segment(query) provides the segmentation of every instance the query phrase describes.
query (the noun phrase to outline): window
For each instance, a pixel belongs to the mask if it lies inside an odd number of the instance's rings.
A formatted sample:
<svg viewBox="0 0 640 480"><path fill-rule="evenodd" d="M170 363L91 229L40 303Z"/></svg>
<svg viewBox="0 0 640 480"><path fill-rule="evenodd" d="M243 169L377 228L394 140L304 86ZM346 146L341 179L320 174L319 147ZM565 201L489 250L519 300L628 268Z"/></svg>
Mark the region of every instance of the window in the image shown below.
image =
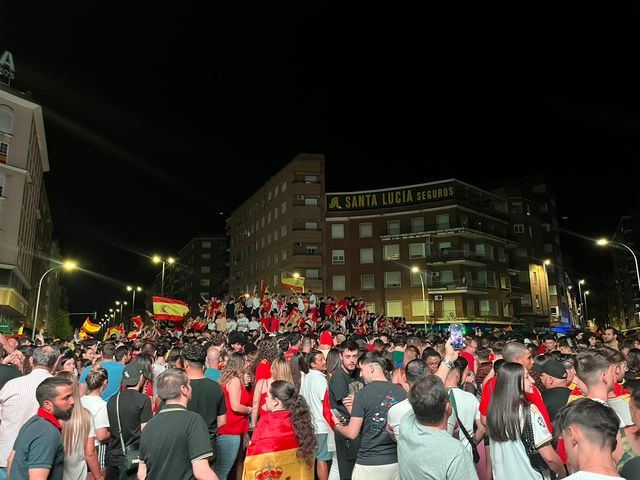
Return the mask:
<svg viewBox="0 0 640 480"><path fill-rule="evenodd" d="M545 201L540 207L540 211L541 213L545 213L548 212L549 208L548 209L548 205Z"/></svg>
<svg viewBox="0 0 640 480"><path fill-rule="evenodd" d="M274 214L274 220L278 218L278 208L275 208L274 211L273 216Z"/></svg>
<svg viewBox="0 0 640 480"><path fill-rule="evenodd" d="M318 223L316 222L305 222L305 230L307 230L314 231L318 229ZM332 237L335 238L337 237Z"/></svg>
<svg viewBox="0 0 640 480"><path fill-rule="evenodd" d="M393 301L389 301L385 302L386 311L386 315L390 317L403 317L402 300L395 300Z"/></svg>
<svg viewBox="0 0 640 480"><path fill-rule="evenodd" d="M420 287L422 286L422 282L427 282L427 278L425 269L419 273L415 273L411 272L410 274L411 282L411 286L414 287ZM421 282L420 274L422 275L422 281Z"/></svg>
<svg viewBox="0 0 640 480"><path fill-rule="evenodd" d="M265 226L265 217L263 216L261 220L261 227L264 228Z"/></svg>
<svg viewBox="0 0 640 480"><path fill-rule="evenodd" d="M400 221L398 220L395 220L387 222L388 231L388 235L396 235L400 234Z"/></svg>
<svg viewBox="0 0 640 480"><path fill-rule="evenodd" d="M0 132L11 134L12 132L13 114L11 109L9 107L2 105L4 106L0 106Z"/></svg>
<svg viewBox="0 0 640 480"><path fill-rule="evenodd" d="M515 234L523 234L524 232L524 225L522 224L514 224L513 226L513 230Z"/></svg>
<svg viewBox="0 0 640 480"><path fill-rule="evenodd" d="M388 261L391 260L398 260L400 257L400 248L399 244L395 244L391 245L385 245L383 251L384 249L383 256L384 260Z"/></svg>
<svg viewBox="0 0 640 480"><path fill-rule="evenodd" d="M372 238L373 234L372 233L372 223L360 223L359 226L359 237L362 238Z"/></svg>
<svg viewBox="0 0 640 480"><path fill-rule="evenodd" d="M412 299L412 316L417 316L424 317L425 312L427 316L434 311L433 301L423 301L423 299ZM426 304L426 313L425 310L425 302Z"/></svg>
<svg viewBox="0 0 640 480"><path fill-rule="evenodd" d="M527 251L526 247L518 247L516 250L516 256L519 257L526 257L527 255Z"/></svg>
<svg viewBox="0 0 640 480"><path fill-rule="evenodd" d="M201 259L204 260L210 260L211 258L211 254L209 253L205 253L201 254Z"/></svg>
<svg viewBox="0 0 640 480"><path fill-rule="evenodd" d="M401 272L397 271L395 272L385 272L385 286L386 288L390 288L401 287Z"/></svg>
<svg viewBox="0 0 640 480"><path fill-rule="evenodd" d="M448 270L444 271L440 271L440 281L444 284L448 284L453 283L454 279L453 272L452 270Z"/></svg>
<svg viewBox="0 0 640 480"><path fill-rule="evenodd" d="M267 223L270 223L271 221L271 212L268 212L267 221Z"/></svg>
<svg viewBox="0 0 640 480"><path fill-rule="evenodd" d="M268 201L271 201L272 197L272 194L271 189L268 193Z"/></svg>
<svg viewBox="0 0 640 480"><path fill-rule="evenodd" d="M480 300L480 316L498 316L498 302L495 300Z"/></svg>
<svg viewBox="0 0 640 480"><path fill-rule="evenodd" d="M503 263L507 263L508 261L508 259L505 251L504 248L500 247L497 247L498 259L499 261Z"/></svg>
<svg viewBox="0 0 640 480"><path fill-rule="evenodd" d="M317 183L318 179L319 178L315 175L305 175L304 178L304 182L307 183Z"/></svg>
<svg viewBox="0 0 640 480"><path fill-rule="evenodd" d="M201 266L200 271L202 273L210 273L211 271L211 267L209 266Z"/></svg>
<svg viewBox="0 0 640 480"><path fill-rule="evenodd" d="M441 214L443 215L438 215L436 216L437 228L439 230L448 229L450 225L449 218L449 214Z"/></svg>
<svg viewBox="0 0 640 480"><path fill-rule="evenodd" d="M267 236L267 245L270 245L271 243L271 234L270 232Z"/></svg>
<svg viewBox="0 0 640 480"><path fill-rule="evenodd" d="M331 238L334 239L343 239L344 237L344 224L332 224L331 229Z"/></svg>
<svg viewBox="0 0 640 480"><path fill-rule="evenodd" d="M278 239L278 230L275 230L273 234L273 236L274 244Z"/></svg>
<svg viewBox="0 0 640 480"><path fill-rule="evenodd" d="M4 155L7 156L8 154L8 150L9 146L8 143L4 142L0 142L0 155Z"/></svg>
<svg viewBox="0 0 640 480"><path fill-rule="evenodd" d="M365 303L365 306L368 311L372 313L374 313L376 312L375 305L376 305L375 302L370 302L372 303Z"/></svg>
<svg viewBox="0 0 640 480"><path fill-rule="evenodd" d="M438 245L438 249L441 253L442 252L450 251L452 246L451 242L440 242Z"/></svg>
<svg viewBox="0 0 640 480"><path fill-rule="evenodd" d="M546 192L546 188L545 184L540 184L536 185L533 185L532 189L533 193L542 193Z"/></svg>
<svg viewBox="0 0 640 480"><path fill-rule="evenodd" d="M540 297L537 293L535 296L535 308L539 309L540 307L541 309Z"/></svg>
<svg viewBox="0 0 640 480"><path fill-rule="evenodd" d="M487 284L487 272L485 271L478 271L477 274L477 281L480 286L486 286Z"/></svg>
<svg viewBox="0 0 640 480"><path fill-rule="evenodd" d="M489 260L494 260L494 250L492 245L485 245L486 253L486 258L491 259Z"/></svg>
<svg viewBox="0 0 640 480"><path fill-rule="evenodd" d="M523 212L523 206L521 201L513 201L515 202L511 202L511 213L514 214L522 214Z"/></svg>
<svg viewBox="0 0 640 480"><path fill-rule="evenodd" d="M286 249L282 249L281 256L282 260L286 260L287 258L287 251Z"/></svg>
<svg viewBox="0 0 640 480"><path fill-rule="evenodd" d="M211 242L209 241L203 241L202 244L202 248L211 248Z"/></svg>
<svg viewBox="0 0 640 480"><path fill-rule="evenodd" d="M417 233L424 232L424 219L423 217L419 217L417 218L412 218L411 221L411 228L412 233Z"/></svg>
<svg viewBox="0 0 640 480"><path fill-rule="evenodd" d="M556 295L557 297L557 286L555 285L550 285L549 288L549 295Z"/></svg>
<svg viewBox="0 0 640 480"><path fill-rule="evenodd" d="M360 264L369 264L374 263L374 252L373 248L362 248L364 249L360 249Z"/></svg>
<svg viewBox="0 0 640 480"><path fill-rule="evenodd" d="M520 282L525 283L529 283L530 279L529 278L529 274L528 270L520 270L518 276L519 283Z"/></svg>
<svg viewBox="0 0 640 480"><path fill-rule="evenodd" d="M490 287L495 288L496 286L496 276L495 272L487 272L487 286Z"/></svg>
<svg viewBox="0 0 640 480"><path fill-rule="evenodd" d="M341 291L345 290L346 279L345 275L334 275L332 278L332 287L334 291Z"/></svg>
<svg viewBox="0 0 640 480"><path fill-rule="evenodd" d="M200 286L210 286L210 279L200 279Z"/></svg>
<svg viewBox="0 0 640 480"><path fill-rule="evenodd" d="M413 244L409 244L409 258L413 259L414 258L424 258L425 256L425 244L423 243L411 243Z"/></svg>
<svg viewBox="0 0 640 480"><path fill-rule="evenodd" d="M287 232L287 228L286 224L281 226L281 237L284 238L286 236Z"/></svg>
<svg viewBox="0 0 640 480"><path fill-rule="evenodd" d="M319 270L317 269L306 269L305 272L305 278L310 279L318 279L319 277Z"/></svg>
<svg viewBox="0 0 640 480"><path fill-rule="evenodd" d="M281 190L283 192L285 192L287 187L287 182L283 182Z"/></svg>
<svg viewBox="0 0 640 480"><path fill-rule="evenodd" d="M483 257L487 256L486 255L486 251L485 246L484 244L476 244L475 247L475 251L476 255Z"/></svg>
<svg viewBox="0 0 640 480"><path fill-rule="evenodd" d="M279 259L278 255L276 252L274 255L273 263L276 264L278 263Z"/></svg>
<svg viewBox="0 0 640 480"><path fill-rule="evenodd" d="M277 185L275 186L274 197L278 197L277 196L279 192L279 185Z"/></svg>
<svg viewBox="0 0 640 480"><path fill-rule="evenodd" d="M533 283L537 285L538 283L538 279L537 272L535 271L533 271L532 274Z"/></svg>
<svg viewBox="0 0 640 480"><path fill-rule="evenodd" d="M287 203L285 202L284 201L281 205L281 212L280 210L281 215L284 215L286 213Z"/></svg>
<svg viewBox="0 0 640 480"><path fill-rule="evenodd" d="M205 298L209 296L209 292L200 292L200 296L202 297L206 297Z"/></svg>
<svg viewBox="0 0 640 480"><path fill-rule="evenodd" d="M261 239L261 248L264 248L265 246L265 239L263 236Z"/></svg>
<svg viewBox="0 0 640 480"><path fill-rule="evenodd" d="M345 251L342 249L338 250L332 250L332 264L336 265L337 264L344 264L345 262Z"/></svg>
<svg viewBox="0 0 640 480"><path fill-rule="evenodd" d="M521 297L521 306L531 306L532 304L532 299L530 294L523 294Z"/></svg>
<svg viewBox="0 0 640 480"><path fill-rule="evenodd" d="M316 197L305 197L304 201L304 205L307 206L318 206L318 198Z"/></svg>
<svg viewBox="0 0 640 480"><path fill-rule="evenodd" d="M500 274L500 288L503 289L509 290L511 286L509 276L505 274Z"/></svg>
<svg viewBox="0 0 640 480"><path fill-rule="evenodd" d="M457 314L456 311L455 299L444 299L442 303L443 307L442 317L447 318L456 317Z"/></svg>
<svg viewBox="0 0 640 480"><path fill-rule="evenodd" d="M475 301L471 299L467 299L466 304L467 313L467 317L471 317L476 315L475 302Z"/></svg>
<svg viewBox="0 0 640 480"><path fill-rule="evenodd" d="M533 238L533 235L532 226L530 226L528 227L529 233L529 237L532 238Z"/></svg>
<svg viewBox="0 0 640 480"><path fill-rule="evenodd" d="M306 245L305 248L306 254L309 255L317 255L318 253L318 246L314 245Z"/></svg>
<svg viewBox="0 0 640 480"><path fill-rule="evenodd" d="M504 302L502 303L503 309L502 316L508 318L512 317L511 310L511 303L509 302Z"/></svg>
<svg viewBox="0 0 640 480"><path fill-rule="evenodd" d="M373 290L375 289L375 285L374 276L373 274L365 274L360 276L361 280L361 290Z"/></svg>

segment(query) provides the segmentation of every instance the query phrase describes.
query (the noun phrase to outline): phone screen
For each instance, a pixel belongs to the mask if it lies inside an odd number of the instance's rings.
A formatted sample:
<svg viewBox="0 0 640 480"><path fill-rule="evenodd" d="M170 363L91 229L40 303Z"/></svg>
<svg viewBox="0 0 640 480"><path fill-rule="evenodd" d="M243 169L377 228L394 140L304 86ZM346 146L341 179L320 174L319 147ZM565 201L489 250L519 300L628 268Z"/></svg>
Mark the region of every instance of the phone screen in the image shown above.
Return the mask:
<svg viewBox="0 0 640 480"><path fill-rule="evenodd" d="M453 348L459 350L464 347L464 338L460 324L456 323L452 323L450 326L450 330L451 344Z"/></svg>
<svg viewBox="0 0 640 480"><path fill-rule="evenodd" d="M344 417L337 409L333 408L332 407L331 412L341 421L345 420L344 419Z"/></svg>

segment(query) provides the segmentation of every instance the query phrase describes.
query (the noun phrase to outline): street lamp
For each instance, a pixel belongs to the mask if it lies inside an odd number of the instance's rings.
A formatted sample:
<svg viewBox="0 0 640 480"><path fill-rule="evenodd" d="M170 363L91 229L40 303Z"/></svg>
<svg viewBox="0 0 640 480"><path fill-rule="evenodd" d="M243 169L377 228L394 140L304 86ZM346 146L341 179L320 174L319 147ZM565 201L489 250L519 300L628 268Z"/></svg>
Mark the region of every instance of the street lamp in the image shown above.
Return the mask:
<svg viewBox="0 0 640 480"><path fill-rule="evenodd" d="M584 317L583 305L583 301L582 286L587 282L583 279L580 279L578 283L579 288L580 306L580 311L581 323L584 330L585 323L584 325L584 323L585 315Z"/></svg>
<svg viewBox="0 0 640 480"><path fill-rule="evenodd" d="M127 305L127 302L125 301L121 302L119 301L115 301L115 305L118 306L120 306L120 319L122 322L123 311L123 307ZM116 308L116 312L117 314L117 310Z"/></svg>
<svg viewBox="0 0 640 480"><path fill-rule="evenodd" d="M134 313L134 309L136 292L140 292L142 291L142 287L138 286L137 287L127 286L126 289L131 292L133 297L132 300L132 306L131 317L133 318Z"/></svg>
<svg viewBox="0 0 640 480"><path fill-rule="evenodd" d="M299 279L300 275L298 272L294 272L293 274L293 278L297 279L298 277Z"/></svg>
<svg viewBox="0 0 640 480"><path fill-rule="evenodd" d="M39 306L41 288L43 280L47 274L54 270L62 268L67 271L73 270L78 267L75 262L71 261L65 261L63 264L54 266L45 272L41 277L39 281L36 304L33 321L32 341L35 342L35 337L37 317Z"/></svg>
<svg viewBox="0 0 640 480"><path fill-rule="evenodd" d="M422 292L423 305L424 325L424 329L426 334L427 328L427 303L425 291L425 284L423 278L422 273L418 267L414 266L411 270L414 274L418 274L421 282Z"/></svg>
<svg viewBox="0 0 640 480"><path fill-rule="evenodd" d="M616 242L610 241L604 238L597 240L596 244L599 246L617 245L621 246L625 248L630 252L634 259L635 265L638 284L638 288L640 289L640 271L638 265L638 260L636 255L634 251L630 247L625 244L621 242ZM639 314L640 316L640 311Z"/></svg>
<svg viewBox="0 0 640 480"><path fill-rule="evenodd" d="M585 313L585 317L588 323L588 314L587 301L587 297L590 293L589 289L584 292L584 299Z"/></svg>
<svg viewBox="0 0 640 480"><path fill-rule="evenodd" d="M157 255L152 256L152 261L157 264L158 263L162 263L161 289L161 295L164 295L164 285L165 265L165 259ZM171 265L175 263L175 259L172 257L167 257L166 262L170 265Z"/></svg>
<svg viewBox="0 0 640 480"><path fill-rule="evenodd" d="M545 275L546 287L547 307L550 311L550 303L549 284L549 280L547 268L552 263L550 259L545 259L543 262L543 267Z"/></svg>

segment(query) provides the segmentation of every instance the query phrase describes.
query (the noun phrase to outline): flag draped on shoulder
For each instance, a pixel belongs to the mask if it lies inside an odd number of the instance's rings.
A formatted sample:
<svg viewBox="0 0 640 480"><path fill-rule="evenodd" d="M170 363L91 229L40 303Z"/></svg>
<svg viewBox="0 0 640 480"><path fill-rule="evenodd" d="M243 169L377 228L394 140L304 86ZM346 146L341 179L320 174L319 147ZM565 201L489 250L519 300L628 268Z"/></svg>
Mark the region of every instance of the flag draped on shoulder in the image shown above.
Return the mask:
<svg viewBox="0 0 640 480"><path fill-rule="evenodd" d="M188 305L184 302L180 300L162 297L157 297L152 297L153 305L153 315L156 320L164 320L177 322L178 321L182 321L184 317L189 311Z"/></svg>
<svg viewBox="0 0 640 480"><path fill-rule="evenodd" d="M85 331L86 333L91 334L98 333L101 329L101 325L97 323L92 322L89 317L87 317L81 328L81 331Z"/></svg>
<svg viewBox="0 0 640 480"><path fill-rule="evenodd" d="M282 286L288 289L290 289L297 293L301 293L304 291L304 287L305 277L291 277L289 278L283 278L281 281Z"/></svg>

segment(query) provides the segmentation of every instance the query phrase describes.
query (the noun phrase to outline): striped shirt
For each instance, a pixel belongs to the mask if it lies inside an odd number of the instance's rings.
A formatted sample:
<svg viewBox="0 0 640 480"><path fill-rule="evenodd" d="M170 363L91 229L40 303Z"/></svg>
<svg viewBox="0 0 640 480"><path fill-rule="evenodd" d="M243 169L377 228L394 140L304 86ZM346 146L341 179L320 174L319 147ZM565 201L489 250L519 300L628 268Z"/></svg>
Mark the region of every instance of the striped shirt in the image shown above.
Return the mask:
<svg viewBox="0 0 640 480"><path fill-rule="evenodd" d="M36 389L42 381L52 376L50 372L43 368L35 368L30 374L8 381L0 392L0 467L6 468L8 459L11 453L15 441L22 426L32 417L37 414L39 406L35 396Z"/></svg>

